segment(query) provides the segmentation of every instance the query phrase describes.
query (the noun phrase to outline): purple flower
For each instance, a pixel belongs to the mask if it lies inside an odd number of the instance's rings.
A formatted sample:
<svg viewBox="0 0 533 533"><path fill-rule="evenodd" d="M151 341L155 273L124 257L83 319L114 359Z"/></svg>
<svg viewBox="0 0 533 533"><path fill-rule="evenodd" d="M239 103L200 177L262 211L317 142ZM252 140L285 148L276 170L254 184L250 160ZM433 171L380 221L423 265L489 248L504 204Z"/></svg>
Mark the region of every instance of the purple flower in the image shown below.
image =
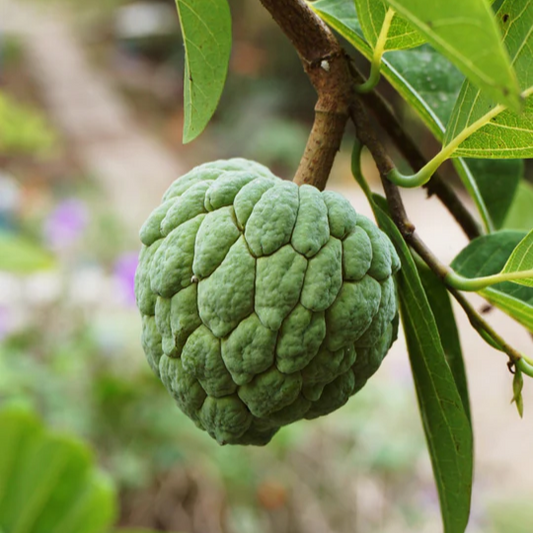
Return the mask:
<svg viewBox="0 0 533 533"><path fill-rule="evenodd" d="M116 261L114 267L114 277L117 288L117 291L122 301L127 305L135 305L136 302L134 290L134 284L135 274L138 264L138 252L128 252L121 255Z"/></svg>
<svg viewBox="0 0 533 533"><path fill-rule="evenodd" d="M49 246L55 250L67 248L77 241L86 229L89 220L89 216L87 208L84 202L76 199L69 199L60 203L47 219L44 225L44 236Z"/></svg>

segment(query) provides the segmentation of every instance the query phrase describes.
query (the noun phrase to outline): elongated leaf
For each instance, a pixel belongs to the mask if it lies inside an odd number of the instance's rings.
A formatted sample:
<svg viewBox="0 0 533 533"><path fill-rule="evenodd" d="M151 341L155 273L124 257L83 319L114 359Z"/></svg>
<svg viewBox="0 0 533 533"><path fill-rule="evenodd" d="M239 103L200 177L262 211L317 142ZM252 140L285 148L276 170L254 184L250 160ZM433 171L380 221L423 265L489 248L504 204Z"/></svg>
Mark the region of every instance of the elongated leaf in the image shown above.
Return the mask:
<svg viewBox="0 0 533 533"><path fill-rule="evenodd" d="M533 158L533 94L526 99L524 110L519 113L509 110L505 111L494 118L486 125L466 139L455 152L454 156L494 158ZM499 8L497 15L503 30L504 40L510 55L512 64L517 74L520 90L525 91L533 86L532 50L533 46L533 3L528 0L505 0ZM481 118L496 105L492 99L468 81L465 81L448 125L445 140L446 145L463 130Z"/></svg>
<svg viewBox="0 0 533 533"><path fill-rule="evenodd" d="M184 80L184 110L185 114L183 139L184 143L190 142L201 133L216 110L225 82L228 67L231 48L231 16L227 0L176 0L184 42L186 58Z"/></svg>
<svg viewBox="0 0 533 533"><path fill-rule="evenodd" d="M533 210L531 207L533 204L533 186L526 181L522 180L519 184L512 204L509 209L503 225L507 229L519 229L529 231L533 226Z"/></svg>
<svg viewBox="0 0 533 533"><path fill-rule="evenodd" d="M382 0L355 0L358 18L360 22L365 37L373 49L378 39L388 7ZM424 37L407 21L396 13L392 20L385 45L385 50L400 50L415 47L425 42Z"/></svg>
<svg viewBox="0 0 533 533"><path fill-rule="evenodd" d="M390 237L401 259L402 267L397 277L402 320L423 423L438 490L445 533L463 533L468 522L471 497L473 465L473 439L472 430L453 376L446 359L435 320L411 254L393 222L377 205L374 212L380 226Z"/></svg>
<svg viewBox="0 0 533 533"><path fill-rule="evenodd" d="M430 46L426 45L408 51L397 51L389 52L386 57L388 62L409 86L411 91L417 94L425 106L429 108L435 116L438 127L437 139L443 138L444 125L450 117L464 77L448 60Z"/></svg>
<svg viewBox="0 0 533 533"><path fill-rule="evenodd" d="M465 161L470 170L476 177L476 181L495 229L500 229L503 225L508 212L514 200L520 181L524 174L524 162L521 160L498 160L476 159L469 159Z"/></svg>
<svg viewBox="0 0 533 533"><path fill-rule="evenodd" d="M427 44L414 50L389 52L382 60L382 74L417 113L436 138L442 140L444 133L444 126L449 119L464 78L454 65ZM326 23L340 34L367 58L371 60L372 50L364 39L359 21L353 3L345 0L320 0L310 5ZM494 225L490 219L489 210L485 204L477 181L478 177L462 158L454 158L452 161L468 191L476 203L487 229L491 229Z"/></svg>
<svg viewBox="0 0 533 533"><path fill-rule="evenodd" d="M524 231L502 230L475 239L461 251L451 264L452 268L462 275L471 278L485 276L499 273L516 247L526 234ZM491 303L505 312L533 332L533 288L520 285L513 282L503 282L482 290L480 294Z"/></svg>
<svg viewBox="0 0 533 533"><path fill-rule="evenodd" d="M501 289L499 290L492 287L483 290L479 293L489 302L500 309L528 329L533 334L533 299L524 294L517 295L513 295Z"/></svg>
<svg viewBox="0 0 533 533"><path fill-rule="evenodd" d="M423 0L387 0L387 2L409 21L425 36L432 45L462 71L465 76L497 102L503 103L516 111L520 110L519 88L505 48L502 43L501 35L489 3L485 0L441 0L430 2Z"/></svg>
<svg viewBox="0 0 533 533"><path fill-rule="evenodd" d="M465 412L471 424L471 413L467 379L459 335L448 291L440 279L430 270L426 267L418 267L418 271L429 303L433 313L446 359L449 365L462 401Z"/></svg>
<svg viewBox="0 0 533 533"><path fill-rule="evenodd" d="M533 229L520 242L513 251L501 272L517 272L533 270ZM533 275L532 277L514 281L516 283L530 287L533 287Z"/></svg>
<svg viewBox="0 0 533 533"><path fill-rule="evenodd" d="M500 230L492 234L479 237L471 241L456 257L452 262L451 267L462 275L469 278L492 275L501 271L513 251L519 243L525 236L527 232L515 230Z"/></svg>
<svg viewBox="0 0 533 533"><path fill-rule="evenodd" d="M47 432L33 415L17 407L4 407L0 412L0 506L0 528L7 533L15 532L36 533L44 532L65 533L104 533L113 522L115 513L115 494L108 479L94 469L90 451L77 440Z"/></svg>

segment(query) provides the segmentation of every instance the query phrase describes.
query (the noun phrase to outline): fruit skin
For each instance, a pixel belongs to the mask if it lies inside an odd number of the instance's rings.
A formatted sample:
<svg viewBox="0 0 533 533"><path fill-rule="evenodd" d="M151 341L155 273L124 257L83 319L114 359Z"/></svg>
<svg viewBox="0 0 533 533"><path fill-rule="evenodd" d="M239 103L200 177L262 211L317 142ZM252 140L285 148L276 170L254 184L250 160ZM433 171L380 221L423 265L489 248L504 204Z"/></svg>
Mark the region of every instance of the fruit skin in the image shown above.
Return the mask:
<svg viewBox="0 0 533 533"><path fill-rule="evenodd" d="M310 419L330 413L345 404L375 372L397 336L398 310L394 275L401 265L389 238L368 219L358 214L342 195L281 180L259 163L237 158L202 164L174 182L139 232L143 246L135 279L137 303L143 318L142 342L148 362L184 413L221 444L266 445L280 427L303 418Z"/></svg>

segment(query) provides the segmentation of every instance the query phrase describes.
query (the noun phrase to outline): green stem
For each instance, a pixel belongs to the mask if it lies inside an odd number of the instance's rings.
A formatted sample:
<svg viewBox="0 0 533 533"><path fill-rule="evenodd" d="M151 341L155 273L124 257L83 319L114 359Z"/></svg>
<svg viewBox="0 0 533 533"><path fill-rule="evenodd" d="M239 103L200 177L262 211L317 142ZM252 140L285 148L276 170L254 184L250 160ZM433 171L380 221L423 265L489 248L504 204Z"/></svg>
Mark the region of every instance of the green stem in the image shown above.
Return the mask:
<svg viewBox="0 0 533 533"><path fill-rule="evenodd" d="M531 377L533 377L533 361L523 356L522 358L521 358L515 363L517 368L525 374Z"/></svg>
<svg viewBox="0 0 533 533"><path fill-rule="evenodd" d="M389 8L385 16L373 53L369 77L363 84L354 86L357 93L367 93L373 90L377 85L380 79L382 59L385 49L388 33L395 13L394 9Z"/></svg>
<svg viewBox="0 0 533 533"><path fill-rule="evenodd" d="M467 278L462 276L451 270L446 275L444 279L446 284L462 291L476 292L494 284L506 281L514 281L524 279L533 278L533 270L528 270L516 272L507 272L483 277L473 278Z"/></svg>
<svg viewBox="0 0 533 533"><path fill-rule="evenodd" d="M484 340L497 349L507 354L511 362L515 364L526 375L533 377L533 361L513 348L483 319L466 298L455 286L448 283L450 277L462 280L471 281L453 272L446 266L441 264L417 237L414 228L407 218L398 188L382 178L390 209L398 214L394 221L398 228L409 228L407 235L400 229L402 236L411 247L419 254L420 260L429 266L431 270L447 284L447 288L464 310L471 324ZM371 206L375 206L371 190L362 173L361 166L361 156L363 145L358 138L354 144L352 153L351 168L354 178L361 187ZM373 143L368 143L375 151L376 147ZM413 254L416 262L418 255Z"/></svg>
<svg viewBox="0 0 533 533"><path fill-rule="evenodd" d="M484 228L484 233L492 233L495 228L487 207L479 188L478 184L465 160L461 158L454 159L454 166L468 193L473 200L481 217ZM431 186L431 179L428 185Z"/></svg>
<svg viewBox="0 0 533 533"><path fill-rule="evenodd" d="M371 204L373 203L372 196L372 192L362 173L361 168L361 157L363 145L358 139L356 139L353 146L351 160L351 167L352 173L355 179L360 186L364 193L367 198Z"/></svg>
<svg viewBox="0 0 533 533"><path fill-rule="evenodd" d="M387 174L387 178L393 183L399 186L407 188L413 188L421 186L428 182L441 164L452 156L458 147L471 135L487 124L490 120L508 108L501 104L496 106L469 126L464 129L446 145L423 167L419 171L412 175L403 175L395 167ZM525 99L533 93L533 86L522 92L521 96Z"/></svg>

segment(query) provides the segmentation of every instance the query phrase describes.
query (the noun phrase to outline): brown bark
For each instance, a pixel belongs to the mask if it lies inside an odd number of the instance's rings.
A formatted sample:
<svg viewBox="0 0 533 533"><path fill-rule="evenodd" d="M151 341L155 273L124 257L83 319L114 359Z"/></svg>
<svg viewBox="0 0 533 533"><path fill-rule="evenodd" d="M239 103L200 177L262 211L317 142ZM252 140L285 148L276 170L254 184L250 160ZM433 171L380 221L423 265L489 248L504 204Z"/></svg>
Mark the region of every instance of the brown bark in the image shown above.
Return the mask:
<svg viewBox="0 0 533 533"><path fill-rule="evenodd" d="M348 59L333 33L309 7L304 0L260 0L292 43L302 62L305 71L318 94L318 99L315 109L315 121L299 166L293 180L297 185L310 184L321 190L325 188L336 154L339 149L348 117L353 91Z"/></svg>

